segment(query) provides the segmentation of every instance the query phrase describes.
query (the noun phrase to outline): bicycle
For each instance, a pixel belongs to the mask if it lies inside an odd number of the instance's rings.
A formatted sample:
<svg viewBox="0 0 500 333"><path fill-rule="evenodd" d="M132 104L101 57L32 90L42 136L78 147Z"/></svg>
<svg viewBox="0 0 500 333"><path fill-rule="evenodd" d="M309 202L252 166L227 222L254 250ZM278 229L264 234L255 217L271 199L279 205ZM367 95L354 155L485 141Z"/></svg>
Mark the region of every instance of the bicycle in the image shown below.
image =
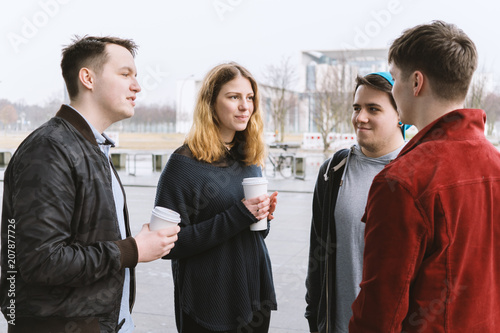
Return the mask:
<svg viewBox="0 0 500 333"><path fill-rule="evenodd" d="M291 153L286 153L288 148L288 144L276 144L276 148L281 148L285 153L281 152L277 156L269 151L268 158L273 168L272 169L273 173L271 177L275 177L277 169L284 178L291 178L294 174L294 166L295 154Z"/></svg>

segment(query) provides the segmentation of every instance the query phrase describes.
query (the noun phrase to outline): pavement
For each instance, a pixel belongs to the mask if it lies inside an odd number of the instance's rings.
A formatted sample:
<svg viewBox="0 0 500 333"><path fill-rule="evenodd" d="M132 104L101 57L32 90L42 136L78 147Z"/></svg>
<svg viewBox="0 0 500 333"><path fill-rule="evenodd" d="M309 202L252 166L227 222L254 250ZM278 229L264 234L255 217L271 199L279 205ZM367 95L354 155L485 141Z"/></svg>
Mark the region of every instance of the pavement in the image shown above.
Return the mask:
<svg viewBox="0 0 500 333"><path fill-rule="evenodd" d="M304 317L305 303L305 281L307 266L312 197L318 168L323 160L322 156L317 155L308 157L305 179L285 179L278 175L273 178L267 169L269 192L278 190L278 203L270 233L266 240L271 259L278 304L278 311L274 311L271 316L270 333L308 332L308 324ZM159 260L149 263L141 263L136 266L137 286L137 295L133 315L137 333L162 333L176 332L175 326L173 285L170 261ZM144 223L148 222L155 197L156 187L160 173L150 171L151 160L144 160L142 168L138 168L133 176L126 170L119 171L120 177L125 187L131 223L131 230L133 235L137 234ZM0 319L0 332L6 332L6 322L2 315ZM0 182L0 201L3 195L3 184ZM0 169L0 181L3 180L3 171Z"/></svg>

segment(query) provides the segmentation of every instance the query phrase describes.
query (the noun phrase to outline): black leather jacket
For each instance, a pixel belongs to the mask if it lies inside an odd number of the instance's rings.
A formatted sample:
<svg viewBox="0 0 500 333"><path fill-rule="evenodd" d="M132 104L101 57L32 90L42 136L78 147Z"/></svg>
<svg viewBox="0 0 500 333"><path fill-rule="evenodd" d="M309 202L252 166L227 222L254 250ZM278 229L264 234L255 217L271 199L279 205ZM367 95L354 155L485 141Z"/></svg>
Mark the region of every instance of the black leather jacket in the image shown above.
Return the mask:
<svg viewBox="0 0 500 333"><path fill-rule="evenodd" d="M92 322L103 332L116 332L123 285L125 267L133 268L137 264L138 254L135 240L131 237L121 240L112 190L110 169L107 158L101 151L90 128L84 119L68 106L63 105L56 116L29 135L19 147L5 170L1 233L2 242L0 295L1 309L8 322L12 319L11 301L15 299L15 323L26 325L41 319L70 323L81 321ZM134 270L131 269L131 309L135 296ZM124 211L127 234L131 236L126 205Z"/></svg>

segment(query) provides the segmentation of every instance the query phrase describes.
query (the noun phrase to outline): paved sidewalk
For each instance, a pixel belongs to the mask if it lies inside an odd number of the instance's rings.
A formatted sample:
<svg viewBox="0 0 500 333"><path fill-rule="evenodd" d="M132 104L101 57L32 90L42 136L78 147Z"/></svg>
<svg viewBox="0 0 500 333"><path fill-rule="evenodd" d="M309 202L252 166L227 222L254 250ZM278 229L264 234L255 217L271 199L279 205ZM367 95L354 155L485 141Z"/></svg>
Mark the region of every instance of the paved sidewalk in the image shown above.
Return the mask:
<svg viewBox="0 0 500 333"><path fill-rule="evenodd" d="M310 175L304 180L292 180L279 178L269 179L269 191L279 190L278 204L270 235L266 239L272 262L275 285L278 301L278 311L272 313L270 333L307 332L308 328L304 315L305 303L304 299L305 291L304 283L307 269L307 262L312 194L315 178L315 170L309 170ZM150 263L142 263L137 266L137 298L133 314L137 333L148 332L148 333L175 332L173 286L170 261L158 260ZM137 234L144 223L148 222L155 195L157 180L160 174L131 176L120 171L125 188L131 221L131 229L133 235ZM5 318L0 317L0 332L6 332L6 325ZM0 191L0 201L4 194ZM4 184L0 182L2 189Z"/></svg>
<svg viewBox="0 0 500 333"><path fill-rule="evenodd" d="M312 193L286 193L282 192L278 196L279 203L275 214L276 218L273 223L271 232L266 241L271 258L276 291L278 300L278 311L272 313L270 332L276 333L295 332L307 332L308 328L307 323L303 315L305 307L304 297L305 293L304 282L306 276ZM159 260L151 263L139 264L137 268L137 283L138 293L133 315L134 320L137 327L136 332L158 333L163 332L176 332L174 316L173 283L169 261ZM139 231L142 221L147 221L154 197L155 188L127 188L127 193L132 223L132 231L133 235Z"/></svg>

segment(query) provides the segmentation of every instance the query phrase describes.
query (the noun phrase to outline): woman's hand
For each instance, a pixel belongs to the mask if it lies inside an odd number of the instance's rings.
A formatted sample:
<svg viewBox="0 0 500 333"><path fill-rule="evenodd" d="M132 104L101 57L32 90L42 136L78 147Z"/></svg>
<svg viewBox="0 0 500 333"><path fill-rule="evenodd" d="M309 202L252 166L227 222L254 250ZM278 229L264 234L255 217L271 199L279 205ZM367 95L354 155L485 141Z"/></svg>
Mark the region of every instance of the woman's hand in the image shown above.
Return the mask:
<svg viewBox="0 0 500 333"><path fill-rule="evenodd" d="M273 214L276 208L277 202L277 198L278 192L276 191L270 195L270 202L268 219L269 221L273 219L275 219L274 218Z"/></svg>
<svg viewBox="0 0 500 333"><path fill-rule="evenodd" d="M261 220L267 217L269 221L270 220L274 219L273 214L276 208L277 204L277 197L278 193L277 191L269 195L265 194L255 198L249 199L243 199L243 202L249 211L259 220Z"/></svg>
<svg viewBox="0 0 500 333"><path fill-rule="evenodd" d="M242 202L246 207L259 221L269 216L270 210L270 205L271 201L269 196L266 194L261 195L255 198L247 199L243 199Z"/></svg>

